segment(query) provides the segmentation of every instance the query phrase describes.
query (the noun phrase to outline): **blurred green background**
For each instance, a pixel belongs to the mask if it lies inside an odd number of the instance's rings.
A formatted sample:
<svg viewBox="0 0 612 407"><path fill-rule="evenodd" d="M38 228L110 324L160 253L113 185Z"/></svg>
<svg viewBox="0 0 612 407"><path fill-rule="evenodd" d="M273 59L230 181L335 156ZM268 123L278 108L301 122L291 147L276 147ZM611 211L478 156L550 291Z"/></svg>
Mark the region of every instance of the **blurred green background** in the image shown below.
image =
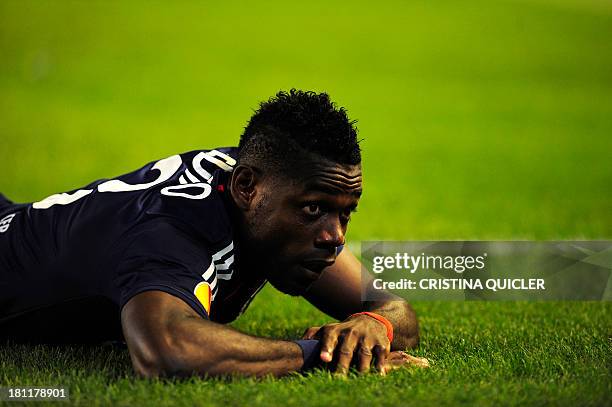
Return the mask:
<svg viewBox="0 0 612 407"><path fill-rule="evenodd" d="M612 2L592 0L349 2L312 1L302 4L270 1L250 2L98 2L4 1L0 8L0 190L15 201L31 201L99 179L128 172L152 160L183 151L235 144L256 104L281 89L298 88L326 91L357 120L364 153L365 196L350 229L350 239L598 239L612 237Z"/></svg>
<svg viewBox="0 0 612 407"><path fill-rule="evenodd" d="M388 239L611 239L612 231L612 2L606 0L416 1L203 2L1 1L0 9L0 190L15 201L31 201L136 169L147 162L187 150L235 145L254 108L280 89L300 88L327 92L358 121L364 156L364 197L349 229L349 241ZM14 386L68 384L73 402L88 405L343 405L564 405L610 405L611 303L426 302L414 304L421 321L422 342L416 353L431 359L434 367L426 371L405 370L383 380L373 375L341 381L319 371L312 376L257 382L251 380L152 382L134 379L126 350L0 346L0 384ZM234 326L253 335L295 339L308 326L331 321L302 300L289 299L267 287Z"/></svg>

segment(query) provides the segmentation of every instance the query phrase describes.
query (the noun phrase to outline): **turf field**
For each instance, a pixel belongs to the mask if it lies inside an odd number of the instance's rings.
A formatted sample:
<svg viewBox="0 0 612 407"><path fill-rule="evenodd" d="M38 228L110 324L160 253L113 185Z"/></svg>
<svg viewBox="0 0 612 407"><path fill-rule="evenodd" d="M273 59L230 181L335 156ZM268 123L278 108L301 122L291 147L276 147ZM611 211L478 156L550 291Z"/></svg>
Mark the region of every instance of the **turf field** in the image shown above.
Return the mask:
<svg viewBox="0 0 612 407"><path fill-rule="evenodd" d="M234 144L257 101L279 90L294 87L327 91L357 119L364 151L365 195L350 228L349 241L381 239L415 240L470 239L611 239L612 229L612 3L602 0L469 1L459 2L312 2L287 6L287 2L265 1L247 5L230 1L207 6L197 2L72 2L0 1L0 191L16 201L31 201L137 168L144 163L182 151ZM415 353L430 358L434 365L427 371L404 370L383 379L373 375L339 380L324 372L282 379L153 381L132 379L127 351L112 348L0 347L0 386L66 385L74 402L89 404L281 405L544 405L612 405L612 307L611 303L416 302L422 326L422 345ZM265 289L235 326L251 334L294 339L308 326L329 320L304 302Z"/></svg>

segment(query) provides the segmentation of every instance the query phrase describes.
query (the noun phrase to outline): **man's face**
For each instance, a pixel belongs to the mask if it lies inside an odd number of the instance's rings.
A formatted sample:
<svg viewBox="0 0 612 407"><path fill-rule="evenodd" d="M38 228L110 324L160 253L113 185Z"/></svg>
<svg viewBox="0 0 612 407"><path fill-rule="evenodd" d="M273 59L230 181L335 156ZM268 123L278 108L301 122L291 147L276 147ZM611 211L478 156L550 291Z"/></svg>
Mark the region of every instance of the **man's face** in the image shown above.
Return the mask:
<svg viewBox="0 0 612 407"><path fill-rule="evenodd" d="M257 250L255 262L263 271L273 286L283 292L293 295L301 295L320 275L324 268L332 265L335 260L337 248L345 243L345 236L351 213L356 209L362 190L361 165L341 165L325 160L312 163L296 177L266 177L257 184L255 198L251 209L245 213L252 245Z"/></svg>

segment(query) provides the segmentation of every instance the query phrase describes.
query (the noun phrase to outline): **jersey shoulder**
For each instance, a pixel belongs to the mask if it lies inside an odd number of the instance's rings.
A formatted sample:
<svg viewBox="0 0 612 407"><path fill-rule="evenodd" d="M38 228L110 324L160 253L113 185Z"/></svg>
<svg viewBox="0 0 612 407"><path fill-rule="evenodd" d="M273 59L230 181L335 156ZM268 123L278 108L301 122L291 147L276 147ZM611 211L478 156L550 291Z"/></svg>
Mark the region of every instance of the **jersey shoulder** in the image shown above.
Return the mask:
<svg viewBox="0 0 612 407"><path fill-rule="evenodd" d="M166 291L183 299L201 314L202 306L208 316L211 305L219 290L218 279L231 280L234 268L234 254L233 229L228 210L229 199L225 186L235 163L235 149L215 149L194 151L167 158L180 164L168 179L148 188L132 204L132 211L139 212L132 226L116 247L119 257L123 259L117 273L117 284L122 288L121 303L143 290L156 289ZM163 174L163 168L168 164L158 161L149 164L139 170L141 179L150 172L162 168L157 175ZM123 177L122 181L127 182L130 177Z"/></svg>
<svg viewBox="0 0 612 407"><path fill-rule="evenodd" d="M188 230L191 234L213 243L226 239L232 228L227 209L229 200L225 188L225 184L236 163L237 148L219 148L211 150L198 150L174 155L149 163L135 171L101 183L95 186L96 201L100 205L108 205L111 195L121 199L115 206L123 202L127 217L126 221L135 225L142 222L147 222L154 218L166 219L181 229Z"/></svg>
<svg viewBox="0 0 612 407"><path fill-rule="evenodd" d="M154 197L147 210L147 216L172 218L175 222L190 230L193 234L202 238L212 244L228 240L232 233L233 228L228 209L230 202L229 192L225 187L236 162L234 149L215 149L194 151L180 155L181 165L171 179L148 192Z"/></svg>
<svg viewBox="0 0 612 407"><path fill-rule="evenodd" d="M206 244L216 244L227 239L232 232L231 220L228 213L229 197L224 187L236 163L237 149L232 147L207 150L199 150L174 155L151 162L136 170L111 179L101 179L77 190L54 194L40 201L28 204L26 209L30 228L40 234L46 232L54 236L52 240L64 242L67 248L76 242L84 242L97 246L120 239L141 224L156 218L168 221ZM58 229L52 225L64 225Z"/></svg>

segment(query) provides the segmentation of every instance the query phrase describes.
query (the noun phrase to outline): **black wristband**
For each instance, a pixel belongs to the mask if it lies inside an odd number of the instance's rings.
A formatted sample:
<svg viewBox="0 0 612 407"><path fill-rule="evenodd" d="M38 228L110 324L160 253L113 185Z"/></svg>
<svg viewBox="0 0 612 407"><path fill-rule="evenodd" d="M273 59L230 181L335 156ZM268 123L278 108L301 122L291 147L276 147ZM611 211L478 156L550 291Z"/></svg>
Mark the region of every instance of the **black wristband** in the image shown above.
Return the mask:
<svg viewBox="0 0 612 407"><path fill-rule="evenodd" d="M301 370L304 371L314 368L320 364L320 353L321 345L319 340L297 340L293 341L301 347L303 355L304 362Z"/></svg>

